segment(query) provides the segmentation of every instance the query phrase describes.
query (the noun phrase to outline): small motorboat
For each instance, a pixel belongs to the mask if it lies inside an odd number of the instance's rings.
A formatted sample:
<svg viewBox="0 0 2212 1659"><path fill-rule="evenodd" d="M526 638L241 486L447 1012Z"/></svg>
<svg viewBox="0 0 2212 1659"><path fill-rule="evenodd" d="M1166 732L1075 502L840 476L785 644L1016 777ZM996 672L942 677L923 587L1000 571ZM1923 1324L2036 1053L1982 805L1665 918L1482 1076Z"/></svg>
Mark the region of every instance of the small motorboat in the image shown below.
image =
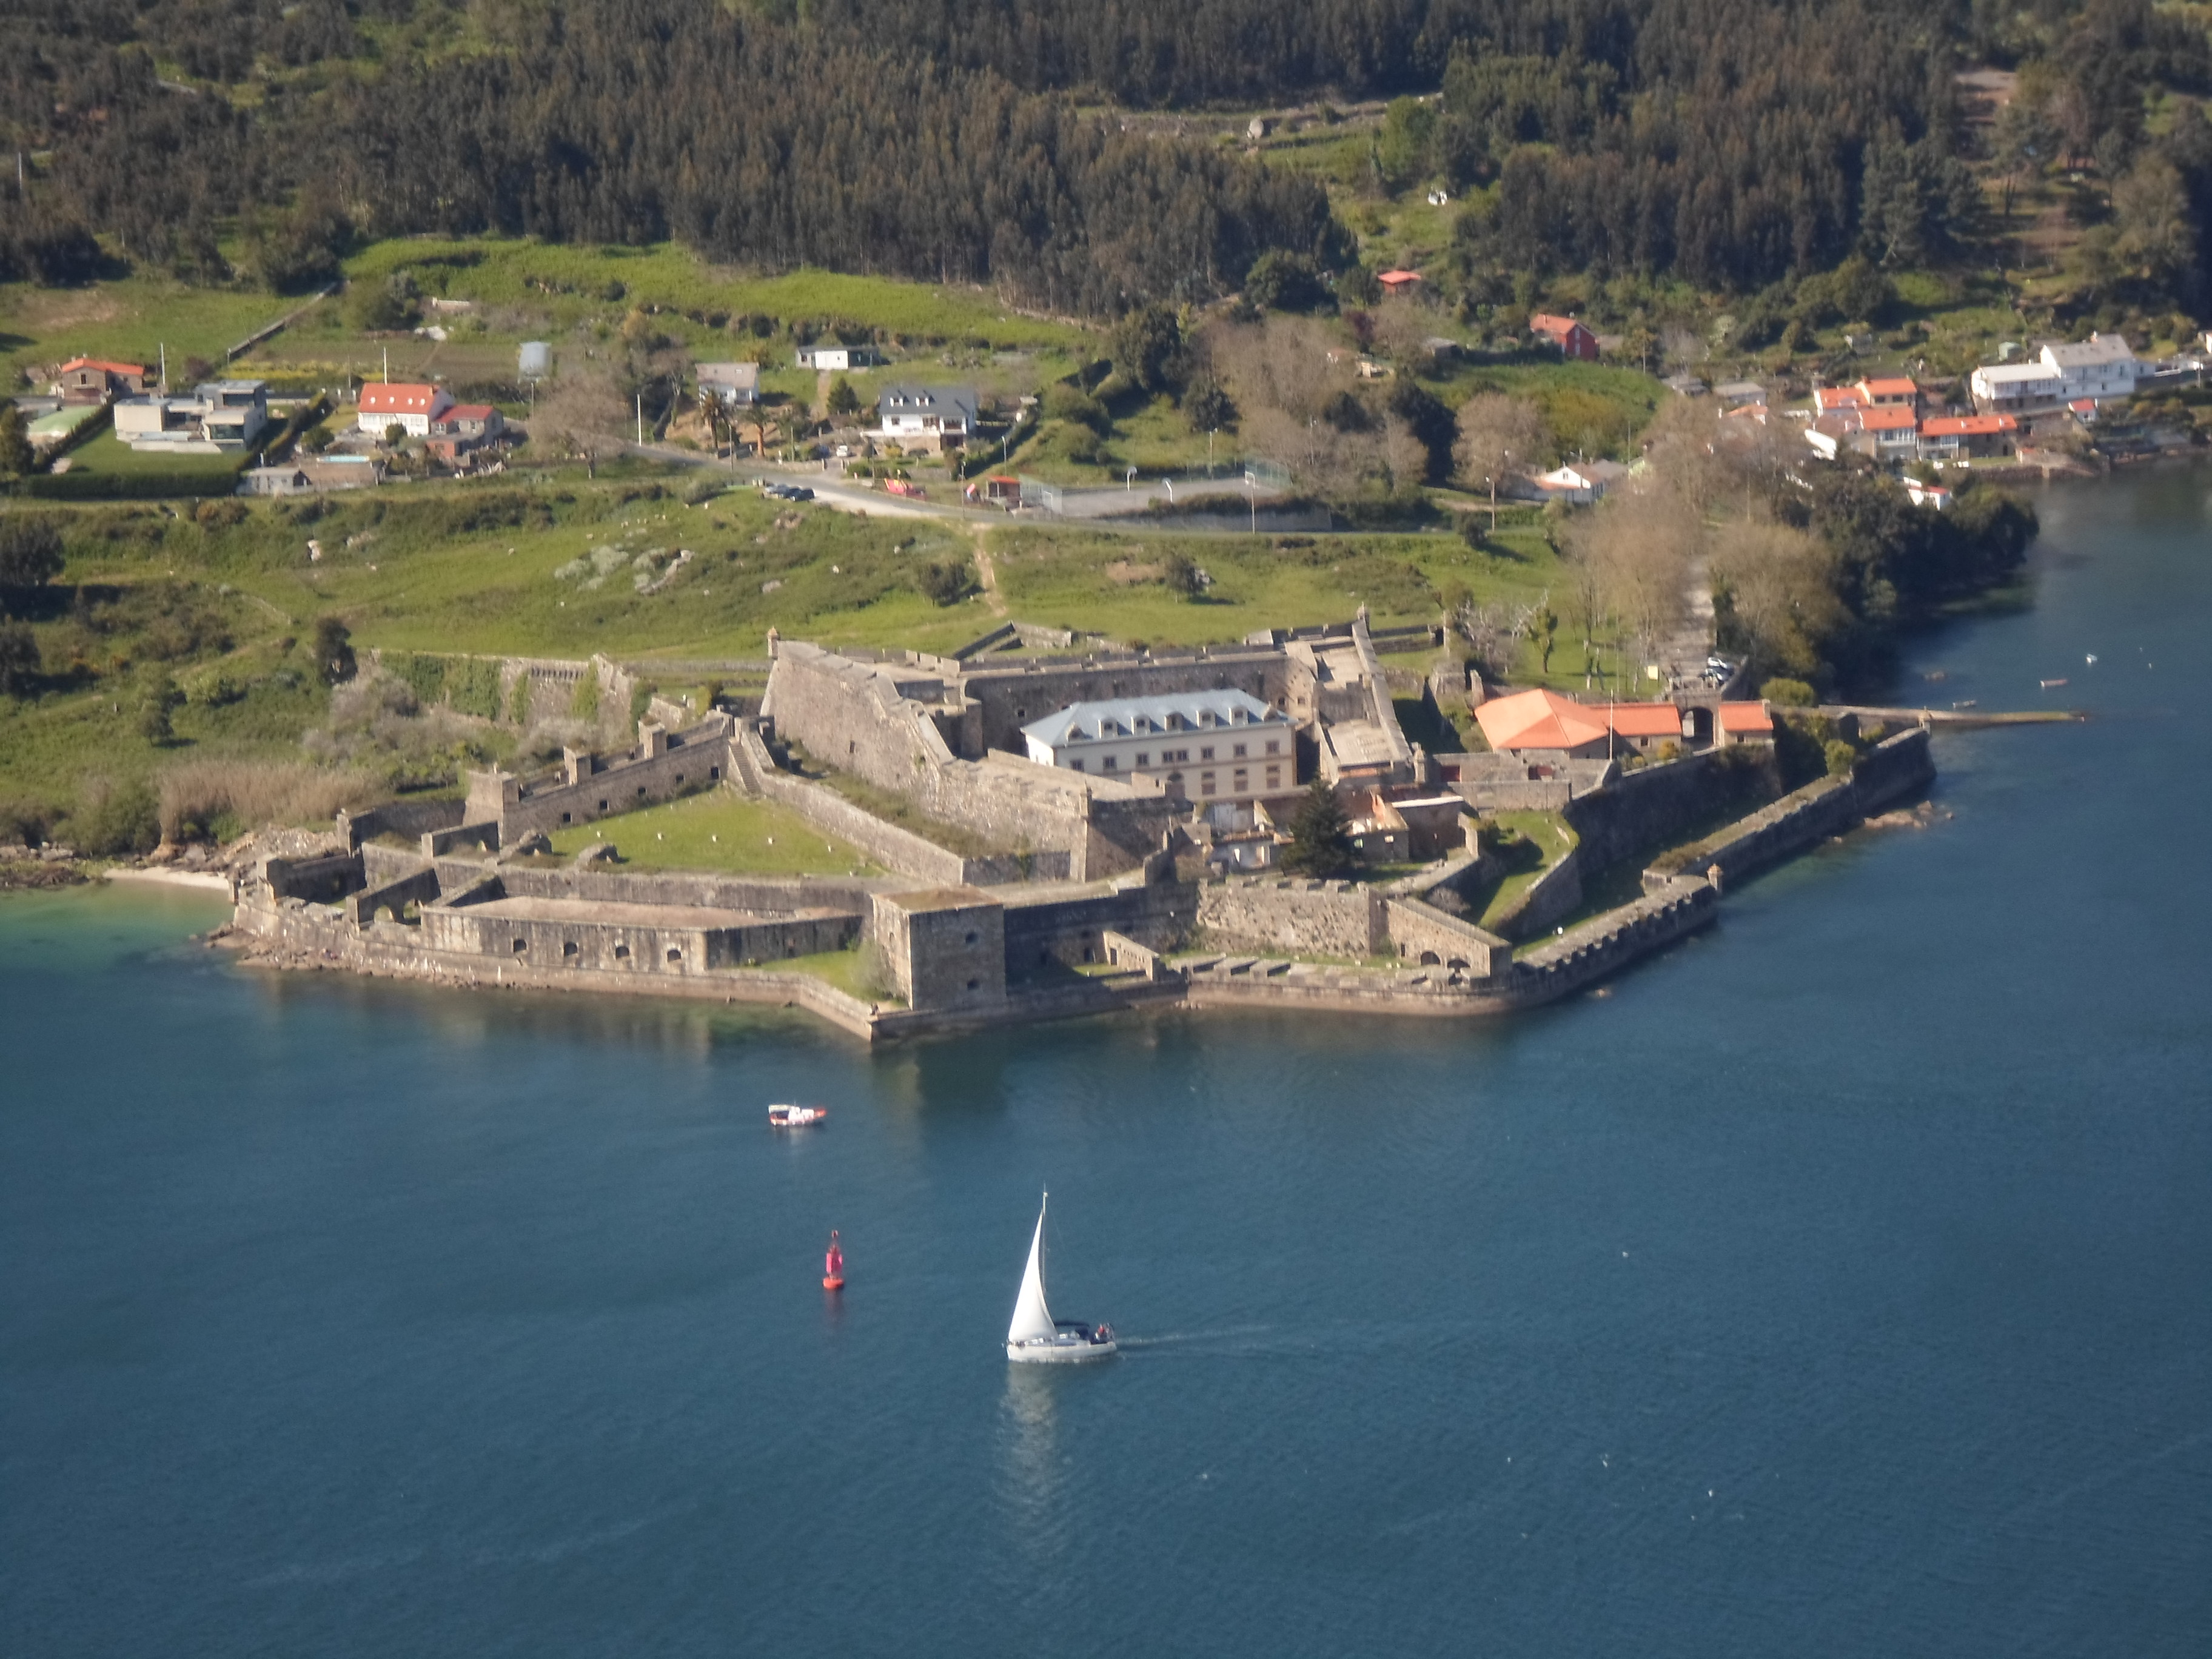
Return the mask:
<svg viewBox="0 0 2212 1659"><path fill-rule="evenodd" d="M771 1126L781 1128L808 1127L824 1121L829 1115L826 1109L799 1104L777 1103L769 1105L768 1115Z"/></svg>
<svg viewBox="0 0 2212 1659"><path fill-rule="evenodd" d="M2069 684L2069 681L2066 678L2043 678L2039 682L2041 688L2045 690L2063 687Z"/></svg>
<svg viewBox="0 0 2212 1659"><path fill-rule="evenodd" d="M824 1261L824 1273L822 1281L823 1288L827 1291L842 1291L845 1284L843 1274L844 1263L838 1231L833 1229Z"/></svg>
<svg viewBox="0 0 2212 1659"><path fill-rule="evenodd" d="M1013 1316L1006 1336L1006 1351L1009 1361L1030 1363L1072 1363L1106 1358L1117 1352L1116 1340L1109 1325L1054 1320L1045 1301L1042 1259L1042 1238L1046 1209L1042 1202Z"/></svg>

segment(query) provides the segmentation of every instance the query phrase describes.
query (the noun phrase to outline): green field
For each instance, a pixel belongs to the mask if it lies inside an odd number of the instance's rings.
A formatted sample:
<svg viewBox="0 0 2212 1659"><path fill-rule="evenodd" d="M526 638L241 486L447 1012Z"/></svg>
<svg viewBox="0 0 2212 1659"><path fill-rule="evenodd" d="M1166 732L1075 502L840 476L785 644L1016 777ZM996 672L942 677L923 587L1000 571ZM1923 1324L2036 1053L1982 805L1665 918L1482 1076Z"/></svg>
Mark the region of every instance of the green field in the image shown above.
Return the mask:
<svg viewBox="0 0 2212 1659"><path fill-rule="evenodd" d="M253 290L195 288L161 277L133 277L72 289L46 289L23 283L0 283L0 392L22 386L24 374L80 355L143 363L152 374L165 346L173 386L182 381L186 361L196 357L220 366L229 347L304 302Z"/></svg>
<svg viewBox="0 0 2212 1659"><path fill-rule="evenodd" d="M750 800L724 789L561 830L550 836L556 855L569 859L599 841L616 847L626 868L644 871L688 869L773 876L877 874L865 856L841 841L826 836L793 811L772 802Z"/></svg>

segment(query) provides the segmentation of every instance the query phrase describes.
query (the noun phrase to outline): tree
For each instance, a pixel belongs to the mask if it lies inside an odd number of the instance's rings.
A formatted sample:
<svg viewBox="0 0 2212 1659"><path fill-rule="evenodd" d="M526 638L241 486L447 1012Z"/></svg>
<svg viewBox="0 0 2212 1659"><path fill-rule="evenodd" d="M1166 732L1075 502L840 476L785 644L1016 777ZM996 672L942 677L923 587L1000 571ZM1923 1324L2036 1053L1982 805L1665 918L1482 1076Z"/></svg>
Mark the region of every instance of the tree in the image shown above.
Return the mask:
<svg viewBox="0 0 2212 1659"><path fill-rule="evenodd" d="M404 445L407 432L404 425L396 421L387 425L382 435L385 447L390 449L398 450Z"/></svg>
<svg viewBox="0 0 2212 1659"><path fill-rule="evenodd" d="M831 383L826 398L826 409L832 416L847 416L858 413L863 406L862 400L847 376L839 374Z"/></svg>
<svg viewBox="0 0 2212 1659"><path fill-rule="evenodd" d="M0 405L0 479L13 479L30 471L34 462L34 454L21 412L11 400Z"/></svg>
<svg viewBox="0 0 2212 1659"><path fill-rule="evenodd" d="M1549 666L1561 620L1549 605L1547 599L1540 602L1531 620L1532 637L1540 650L1540 673L1548 677Z"/></svg>
<svg viewBox="0 0 2212 1659"><path fill-rule="evenodd" d="M1287 873L1328 879L1340 874L1351 864L1352 854L1347 820L1331 783L1316 775L1292 817L1290 842L1281 853L1281 866Z"/></svg>
<svg viewBox="0 0 2212 1659"><path fill-rule="evenodd" d="M1167 389L1183 380L1184 336L1176 311L1157 302L1131 310L1115 325L1109 338L1109 356L1116 371L1127 384L1151 393Z"/></svg>
<svg viewBox="0 0 2212 1659"><path fill-rule="evenodd" d="M1218 381L1208 375L1193 383L1183 398L1182 408L1187 422L1193 432L1212 432L1234 425L1237 416L1237 407Z"/></svg>
<svg viewBox="0 0 2212 1659"><path fill-rule="evenodd" d="M337 616L319 617L313 628L313 646L316 666L315 672L325 685L332 686L353 678L358 667L356 654L349 642L349 630Z"/></svg>
<svg viewBox="0 0 2212 1659"><path fill-rule="evenodd" d="M1380 301L1382 291L1376 272L1364 263L1353 263L1339 276L1334 285L1336 296L1340 306L1370 307Z"/></svg>
<svg viewBox="0 0 2212 1659"><path fill-rule="evenodd" d="M1307 256L1271 248L1255 261L1245 278L1243 297L1253 306L1262 310L1306 312L1321 304L1327 293L1314 260Z"/></svg>
<svg viewBox="0 0 2212 1659"><path fill-rule="evenodd" d="M1203 596L1205 583L1203 574L1188 554L1179 550L1170 552L1164 562L1161 580L1169 592L1186 600L1194 602Z"/></svg>
<svg viewBox="0 0 2212 1659"><path fill-rule="evenodd" d="M5 612L11 598L43 587L64 569L63 542L58 528L48 520L12 516L0 519L0 612Z"/></svg>
<svg viewBox="0 0 2212 1659"><path fill-rule="evenodd" d="M2112 187L2112 201L2118 233L2115 246L2117 254L2148 278L2163 283L2194 265L2198 229L2191 219L2188 193L2179 170L2160 155L2147 154Z"/></svg>
<svg viewBox="0 0 2212 1659"><path fill-rule="evenodd" d="M34 687L41 664L40 654L34 635L27 625L21 623L0 623L0 696L26 696Z"/></svg>
<svg viewBox="0 0 2212 1659"><path fill-rule="evenodd" d="M599 455L618 442L628 410L615 386L611 370L603 359L587 358L579 361L573 355L563 357L562 374L539 398L532 428L543 430L547 446L555 452L585 462L588 477L595 477Z"/></svg>
<svg viewBox="0 0 2212 1659"><path fill-rule="evenodd" d="M1472 398L1458 412L1455 453L1463 477L1488 488L1492 534L1497 529L1498 485L1517 462L1524 467L1536 465L1549 441L1540 410L1530 400L1492 392Z"/></svg>
<svg viewBox="0 0 2212 1659"><path fill-rule="evenodd" d="M137 713L137 729L142 738L160 747L174 740L171 712L186 701L173 676L166 672L155 672L142 683Z"/></svg>

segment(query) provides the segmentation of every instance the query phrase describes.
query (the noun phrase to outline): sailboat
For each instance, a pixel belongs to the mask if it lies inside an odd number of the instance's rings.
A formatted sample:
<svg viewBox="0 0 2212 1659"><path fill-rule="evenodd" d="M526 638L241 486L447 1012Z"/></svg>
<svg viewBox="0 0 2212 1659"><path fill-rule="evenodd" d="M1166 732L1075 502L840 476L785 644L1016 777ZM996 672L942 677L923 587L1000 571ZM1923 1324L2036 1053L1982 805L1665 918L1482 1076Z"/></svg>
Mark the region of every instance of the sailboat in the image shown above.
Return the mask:
<svg viewBox="0 0 2212 1659"><path fill-rule="evenodd" d="M1045 1299L1042 1264L1042 1231L1048 1194L1044 1195L1014 1313L1007 1334L1006 1350L1010 1361L1033 1363L1070 1363L1105 1358L1116 1352L1116 1342L1110 1326L1054 1320Z"/></svg>

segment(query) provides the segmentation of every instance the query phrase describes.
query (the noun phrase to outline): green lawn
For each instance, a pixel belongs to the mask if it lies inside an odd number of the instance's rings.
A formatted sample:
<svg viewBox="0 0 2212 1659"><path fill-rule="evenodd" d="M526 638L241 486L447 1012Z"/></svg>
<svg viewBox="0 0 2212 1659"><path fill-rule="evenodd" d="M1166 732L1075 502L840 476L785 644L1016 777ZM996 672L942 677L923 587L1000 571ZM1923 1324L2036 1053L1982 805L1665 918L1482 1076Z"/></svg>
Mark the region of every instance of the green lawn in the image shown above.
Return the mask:
<svg viewBox="0 0 2212 1659"><path fill-rule="evenodd" d="M112 432L104 432L69 452L70 474L129 477L158 476L204 480L206 495L228 495L235 486L242 457L237 453L172 453L137 450L118 439Z"/></svg>
<svg viewBox="0 0 2212 1659"><path fill-rule="evenodd" d="M1485 823L1499 824L1515 830L1520 837L1519 849L1507 849L1508 872L1486 899L1477 925L1489 929L1545 872L1554 866L1579 840L1557 814L1530 811L1485 814Z"/></svg>
<svg viewBox="0 0 2212 1659"><path fill-rule="evenodd" d="M1075 347L1091 337L1088 330L1012 311L987 289L806 270L766 276L712 265L675 243L632 248L550 245L524 240L422 238L379 242L346 262L349 282L380 282L404 268L427 292L547 314L566 328L613 310L617 320L629 307L656 306L680 313L768 315L782 323L862 325L922 340L983 341L997 348Z"/></svg>
<svg viewBox="0 0 2212 1659"><path fill-rule="evenodd" d="M228 348L303 302L261 292L196 288L160 277L132 277L75 289L48 289L25 283L0 283L0 390L13 391L23 371L83 355L143 363L152 374L165 346L173 386L181 382L186 361L196 356L219 366Z"/></svg>
<svg viewBox="0 0 2212 1659"><path fill-rule="evenodd" d="M556 855L568 859L596 842L608 842L617 848L626 868L641 871L705 870L774 876L878 874L861 853L815 829L795 812L774 802L750 800L726 789L563 829L550 836Z"/></svg>

